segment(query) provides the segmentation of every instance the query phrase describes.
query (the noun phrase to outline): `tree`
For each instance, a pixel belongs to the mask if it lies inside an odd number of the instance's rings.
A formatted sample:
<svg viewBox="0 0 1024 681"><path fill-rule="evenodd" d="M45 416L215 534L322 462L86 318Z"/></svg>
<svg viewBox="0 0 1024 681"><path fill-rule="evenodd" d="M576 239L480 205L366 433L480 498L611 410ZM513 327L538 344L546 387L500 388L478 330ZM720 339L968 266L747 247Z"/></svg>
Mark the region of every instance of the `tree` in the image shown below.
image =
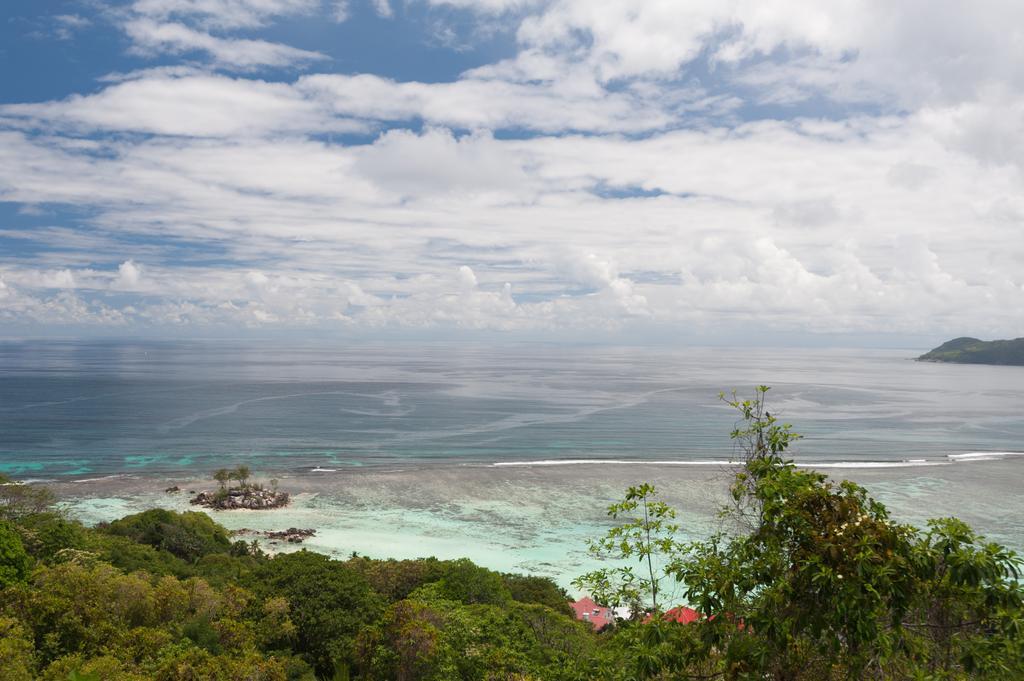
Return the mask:
<svg viewBox="0 0 1024 681"><path fill-rule="evenodd" d="M498 573L476 565L468 559L459 559L447 563L442 576L438 583L439 589L444 598L466 604L484 604L503 605L512 600L511 592L505 582Z"/></svg>
<svg viewBox="0 0 1024 681"><path fill-rule="evenodd" d="M56 500L55 495L48 488L40 486L20 483L0 473L0 520L16 520L26 516L45 512L51 509Z"/></svg>
<svg viewBox="0 0 1024 681"><path fill-rule="evenodd" d="M330 678L337 673L347 673L354 660L353 646L355 637L362 626L378 618L384 605L361 574L326 556L303 550L295 553L280 555L260 566L254 575L254 586L267 597L280 596L286 598L290 606L290 617L295 626L295 647L320 675Z"/></svg>
<svg viewBox="0 0 1024 681"><path fill-rule="evenodd" d="M0 673L5 681L31 681L34 677L33 644L31 638L31 632L20 622L13 618L0 616Z"/></svg>
<svg viewBox="0 0 1024 681"><path fill-rule="evenodd" d="M589 550L592 555L605 560L624 561L636 561L640 566L627 565L593 571L573 581L574 586L587 591L600 602L613 606L629 605L637 615L648 606L659 613L659 596L662 584L670 575L671 561L681 547L674 537L680 528L671 521L677 516L675 510L663 502L655 500L656 490L652 485L645 483L628 489L623 500L609 506L607 514L615 520L622 518L627 522L610 529L604 537L590 542Z"/></svg>
<svg viewBox="0 0 1024 681"><path fill-rule="evenodd" d="M233 478L232 472L223 468L218 470L213 474L214 480L218 482L222 491L224 491L228 482Z"/></svg>
<svg viewBox="0 0 1024 681"><path fill-rule="evenodd" d="M4 522L0 521L0 589L25 580L29 569L30 561L19 536L13 527Z"/></svg>
<svg viewBox="0 0 1024 681"><path fill-rule="evenodd" d="M234 478L238 480L241 487L245 488L247 481L251 474L250 467L243 465L239 465L234 472Z"/></svg>
<svg viewBox="0 0 1024 681"><path fill-rule="evenodd" d="M27 552L38 560L51 561L62 551L69 549L76 550L86 549L86 530L79 522L67 519L62 515L50 512L24 516L18 522L18 529Z"/></svg>
<svg viewBox="0 0 1024 681"><path fill-rule="evenodd" d="M725 400L740 412L741 423L732 431L745 460L732 481L732 503L723 514L734 521L733 532L677 547L667 571L684 586L686 600L705 616L679 631L660 621L622 634L635 675L640 678L809 679L987 679L1024 678L1024 592L1019 580L1021 562L1012 551L985 541L956 519L933 520L925 531L891 521L884 506L871 498L865 489L848 481L834 481L820 473L798 469L784 454L797 436L764 406L768 387L760 386L751 400Z"/></svg>
<svg viewBox="0 0 1024 681"><path fill-rule="evenodd" d="M524 603L532 603L544 605L558 613L573 614L568 604L570 599L568 593L550 578L533 575L525 575L506 573L502 577L511 594L513 600Z"/></svg>
<svg viewBox="0 0 1024 681"><path fill-rule="evenodd" d="M151 509L141 513L130 515L110 523L106 530L111 534L129 537L134 540L167 551L173 555L190 562L208 554L229 551L231 544L230 538L225 529L216 523L207 514L191 511L180 513L163 509Z"/></svg>

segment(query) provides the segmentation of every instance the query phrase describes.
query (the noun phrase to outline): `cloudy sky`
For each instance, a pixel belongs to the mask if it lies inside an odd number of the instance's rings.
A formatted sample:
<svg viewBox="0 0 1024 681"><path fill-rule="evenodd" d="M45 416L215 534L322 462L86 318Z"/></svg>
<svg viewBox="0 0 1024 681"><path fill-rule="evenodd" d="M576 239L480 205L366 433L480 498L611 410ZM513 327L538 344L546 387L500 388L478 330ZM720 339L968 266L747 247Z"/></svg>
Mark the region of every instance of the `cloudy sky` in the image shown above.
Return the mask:
<svg viewBox="0 0 1024 681"><path fill-rule="evenodd" d="M965 334L989 337L1024 336L1024 4L1016 0L834 0L46 0L5 0L0 11L0 335L209 335L265 333L536 338L741 340L876 339L917 343Z"/></svg>

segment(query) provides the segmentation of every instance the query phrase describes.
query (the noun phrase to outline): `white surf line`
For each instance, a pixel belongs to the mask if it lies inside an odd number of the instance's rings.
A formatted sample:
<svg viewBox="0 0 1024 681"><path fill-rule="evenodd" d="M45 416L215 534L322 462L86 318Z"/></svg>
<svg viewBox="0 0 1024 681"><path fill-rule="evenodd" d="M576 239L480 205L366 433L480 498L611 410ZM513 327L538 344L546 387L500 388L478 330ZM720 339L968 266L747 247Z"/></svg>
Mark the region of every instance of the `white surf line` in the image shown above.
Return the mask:
<svg viewBox="0 0 1024 681"><path fill-rule="evenodd" d="M800 468L817 469L866 469L889 468L905 468L939 466L946 466L951 465L951 462L941 461L932 461L916 459L910 460L885 462L881 461L843 462L795 463L796 467Z"/></svg>
<svg viewBox="0 0 1024 681"><path fill-rule="evenodd" d="M89 478L84 478L72 480L69 482L76 483L85 483L119 479L132 479L138 476L128 473L118 473L104 476Z"/></svg>
<svg viewBox="0 0 1024 681"><path fill-rule="evenodd" d="M607 464L612 465L651 465L674 466L735 466L742 465L743 461L719 460L633 460L611 459L568 459L564 460L543 460L508 462L496 462L489 465L493 467L515 467L589 465ZM918 459L897 461L831 462L800 462L793 464L799 468L815 469L826 468L847 469L896 468L938 466L949 466L952 462Z"/></svg>
<svg viewBox="0 0 1024 681"><path fill-rule="evenodd" d="M972 452L957 454L950 454L946 457L953 462L965 462L980 461L1001 460L1010 457L1017 457L1024 456L1024 452Z"/></svg>
<svg viewBox="0 0 1024 681"><path fill-rule="evenodd" d="M917 458L894 461L805 461L793 462L797 468L814 469L867 469L948 466L957 463L965 463L1003 460L1010 457L1024 457L1024 452L970 452L968 453L946 455L946 460ZM490 467L516 467L590 465L606 464L611 465L651 465L674 466L723 466L742 465L743 461L721 460L639 460L617 459L553 459L549 460L514 461L490 463Z"/></svg>
<svg viewBox="0 0 1024 681"><path fill-rule="evenodd" d="M685 466L709 466L736 465L740 462L724 460L632 460L610 459L567 459L565 460L543 460L508 462L496 462L489 465L493 467L515 467L548 466L585 465L599 464L622 465L662 465Z"/></svg>

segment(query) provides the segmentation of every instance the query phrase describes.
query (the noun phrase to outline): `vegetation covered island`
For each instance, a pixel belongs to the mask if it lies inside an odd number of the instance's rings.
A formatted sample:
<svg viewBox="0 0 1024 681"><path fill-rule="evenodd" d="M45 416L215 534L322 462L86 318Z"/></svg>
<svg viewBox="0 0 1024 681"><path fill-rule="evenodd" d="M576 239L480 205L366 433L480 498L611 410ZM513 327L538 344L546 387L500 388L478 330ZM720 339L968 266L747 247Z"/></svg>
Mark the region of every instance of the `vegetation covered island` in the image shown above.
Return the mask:
<svg viewBox="0 0 1024 681"><path fill-rule="evenodd" d="M610 562L576 581L594 598L571 610L567 593L547 578L494 572L465 560L374 560L355 555L343 561L306 551L269 556L254 543L237 542L205 513L155 509L89 528L61 514L44 488L0 480L0 677L5 680L230 681L338 680L613 681L692 679L818 681L857 679L1024 679L1024 611L1019 558L1006 548L986 541L957 518L936 519L923 528L900 524L860 486L793 466L785 451L798 436L766 410L764 386L749 400L727 399L741 417L732 435L745 459L735 472L724 514L729 530L694 542L682 542L675 521L683 514L659 501L653 486L638 484L608 510L618 524L590 547ZM601 628L580 619L596 610Z"/></svg>
<svg viewBox="0 0 1024 681"><path fill-rule="evenodd" d="M1011 365L1024 366L1024 338L1009 340L983 341L975 338L967 337L961 337L946 342L917 358L921 361L928 361L971 364Z"/></svg>

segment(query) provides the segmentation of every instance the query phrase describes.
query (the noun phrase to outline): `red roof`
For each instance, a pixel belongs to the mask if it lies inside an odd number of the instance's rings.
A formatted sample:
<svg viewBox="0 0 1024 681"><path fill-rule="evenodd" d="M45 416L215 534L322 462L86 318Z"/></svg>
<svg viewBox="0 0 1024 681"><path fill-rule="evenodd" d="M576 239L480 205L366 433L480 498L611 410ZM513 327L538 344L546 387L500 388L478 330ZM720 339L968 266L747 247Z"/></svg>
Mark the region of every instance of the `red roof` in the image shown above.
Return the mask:
<svg viewBox="0 0 1024 681"><path fill-rule="evenodd" d="M584 597L569 605L574 611L576 619L590 622L596 630L600 630L610 623L614 622L614 614L612 609L599 605L589 597Z"/></svg>
<svg viewBox="0 0 1024 681"><path fill-rule="evenodd" d="M684 624L689 624L700 619L700 613L693 609L685 606L678 606L667 611L663 614L662 618L667 621L672 621Z"/></svg>
<svg viewBox="0 0 1024 681"><path fill-rule="evenodd" d="M668 610L662 614L662 620L670 622L675 622L683 624L689 624L700 619L701 616L699 612L691 608L684 606L678 606ZM652 616L648 615L643 622L648 623L652 620Z"/></svg>

